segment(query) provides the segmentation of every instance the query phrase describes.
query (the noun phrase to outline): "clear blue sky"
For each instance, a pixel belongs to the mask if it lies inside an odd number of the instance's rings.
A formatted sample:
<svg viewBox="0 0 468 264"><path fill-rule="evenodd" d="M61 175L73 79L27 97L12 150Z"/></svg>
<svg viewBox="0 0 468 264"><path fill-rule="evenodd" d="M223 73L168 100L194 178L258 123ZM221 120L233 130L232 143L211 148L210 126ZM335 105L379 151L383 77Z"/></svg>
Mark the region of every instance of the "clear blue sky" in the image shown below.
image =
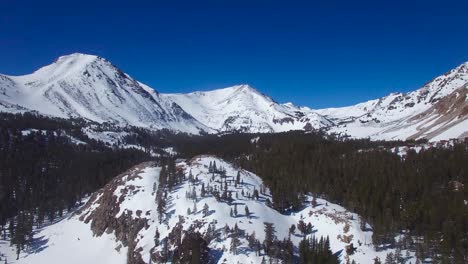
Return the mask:
<svg viewBox="0 0 468 264"><path fill-rule="evenodd" d="M58 56L75 52L95 54L106 58L137 79L162 92L184 92L217 88L243 83L248 83L280 102L291 102L316 108L347 105L382 96L394 91L409 91L417 88L434 77L468 60L468 1L340 1L334 0L312 1L225 1L179 1L175 0L155 1L44 1L0 0L0 72L12 75L25 74L53 61Z"/></svg>

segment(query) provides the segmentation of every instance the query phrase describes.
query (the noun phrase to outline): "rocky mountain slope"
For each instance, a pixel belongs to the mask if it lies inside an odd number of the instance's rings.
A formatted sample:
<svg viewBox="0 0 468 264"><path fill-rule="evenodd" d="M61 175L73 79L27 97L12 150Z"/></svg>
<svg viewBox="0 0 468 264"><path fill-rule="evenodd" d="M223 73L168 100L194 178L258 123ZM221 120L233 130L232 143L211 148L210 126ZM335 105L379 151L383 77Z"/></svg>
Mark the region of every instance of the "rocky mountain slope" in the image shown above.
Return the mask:
<svg viewBox="0 0 468 264"><path fill-rule="evenodd" d="M194 234L199 234L197 245L206 245L207 251L203 253L210 263L262 263L262 259L269 260L263 249L256 248L256 241L262 244L265 239L265 222L272 223L275 230L274 237L279 241L290 241L293 245L293 253L297 258L299 242L305 237L329 237L331 250L343 261L348 258L359 263L371 263L376 256L383 260L390 249L377 251L371 241L372 232L367 225L360 223L358 215L348 212L344 208L321 199L317 199L315 204L308 202L300 212L287 215L281 214L268 206L271 195L258 176L252 173L244 170L213 156L197 156L190 160L177 163L177 183L170 188L164 182L162 168L151 162L143 163L118 176L99 191L92 195L84 206L67 218L38 230L34 245L21 254L19 260L15 261L15 250L9 247L7 241L0 241L0 248L10 263L159 263L171 260L174 255L181 256L185 239ZM291 232L289 228L294 224L299 228L300 220L306 225L311 224L311 228L303 234L298 228ZM353 254L348 255L347 250L351 244L354 249ZM217 171L213 172L211 164L216 164ZM164 205L164 211L160 213L161 201ZM413 254L408 252L407 258L412 258Z"/></svg>
<svg viewBox="0 0 468 264"><path fill-rule="evenodd" d="M467 116L468 62L432 80L416 91L405 93L394 93L384 97L348 107L320 109L313 110L307 107L298 107L291 103L281 104L247 85L240 85L216 90L183 94L160 94L155 90L133 79L106 60L95 56L76 53L71 55L61 57L51 64L42 68L31 74L22 76L12 76L0 75L0 111L13 112L36 111L47 115L63 117L79 117L98 122L109 122L158 129L164 128L196 134L204 131L209 133L250 132L279 132L291 130L302 130L321 129L354 137L369 137L373 139L413 139L424 138L435 140L463 137L467 136L468 126Z"/></svg>
<svg viewBox="0 0 468 264"><path fill-rule="evenodd" d="M334 126L330 127L330 131L341 133L346 133L354 137L370 137L374 139L397 139L426 138L432 140L437 140L461 137L465 137L468 130L467 116L468 112L467 100L468 80L468 62L467 62L425 84L421 89L407 93L393 93L385 97L348 107L323 109L315 111L335 122Z"/></svg>

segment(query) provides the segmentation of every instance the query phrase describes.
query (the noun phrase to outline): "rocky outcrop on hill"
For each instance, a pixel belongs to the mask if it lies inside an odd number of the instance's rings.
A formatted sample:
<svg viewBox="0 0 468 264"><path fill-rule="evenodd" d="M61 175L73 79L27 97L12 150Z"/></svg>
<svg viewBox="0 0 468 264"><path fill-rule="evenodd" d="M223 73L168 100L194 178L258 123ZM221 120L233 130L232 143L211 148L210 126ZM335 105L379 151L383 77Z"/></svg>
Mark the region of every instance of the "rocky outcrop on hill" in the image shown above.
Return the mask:
<svg viewBox="0 0 468 264"><path fill-rule="evenodd" d="M145 162L131 168L127 171L119 175L106 185L98 192L94 193L83 208L75 213L79 215L80 220L86 223L90 223L91 229L96 236L101 236L104 232L109 233L114 233L117 240L122 242L123 245L128 247L128 253L127 264L136 264L145 263L136 247L137 241L137 235L142 228L147 228L149 224L148 219L144 217L145 213L140 210L125 209L120 215L121 205L125 200L128 195L143 191L135 186L127 183L142 178L141 174L145 168L156 166L154 162Z"/></svg>

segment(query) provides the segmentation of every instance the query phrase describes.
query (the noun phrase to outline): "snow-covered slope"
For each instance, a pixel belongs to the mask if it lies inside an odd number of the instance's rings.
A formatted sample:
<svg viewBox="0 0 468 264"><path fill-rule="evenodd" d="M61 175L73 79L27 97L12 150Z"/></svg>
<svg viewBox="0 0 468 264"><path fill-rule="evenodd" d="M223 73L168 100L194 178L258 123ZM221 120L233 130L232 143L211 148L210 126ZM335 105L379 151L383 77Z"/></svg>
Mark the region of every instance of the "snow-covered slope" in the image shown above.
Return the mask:
<svg viewBox="0 0 468 264"><path fill-rule="evenodd" d="M436 140L467 136L468 97L468 62L461 65L429 82L420 89L407 93L393 93L382 98L347 107L312 110L307 107L298 107L291 103L281 104L247 85L239 85L217 90L184 94L160 94L153 89L133 79L106 60L96 56L76 53L58 58L55 62L38 70L32 74L21 76L12 76L0 75L0 111L14 112L36 111L47 115L63 117L79 117L98 122L111 122L124 125L128 124L155 129L168 128L174 130L192 133L203 131L211 133L224 132L279 132L293 130L325 129L331 132L344 133L356 138L369 137L373 139L401 139L424 138Z"/></svg>
<svg viewBox="0 0 468 264"><path fill-rule="evenodd" d="M305 108L302 109L290 103L286 104L280 104L263 94L248 85L238 85L231 87L211 91L199 92L195 92L187 94L163 94L162 96L167 98L177 103L187 112L206 125L214 129L224 132L234 131L247 132L279 132L291 130L316 129L332 124L320 115Z"/></svg>
<svg viewBox="0 0 468 264"><path fill-rule="evenodd" d="M268 190L259 194L258 200L252 197L253 193L262 189L262 180L254 174L236 167L218 158L211 156L198 156L189 161L177 163L177 168L186 175L184 180L167 193L165 213L162 218L158 218L156 198L160 184L159 180L161 169L151 162L141 164L118 176L98 192L91 196L86 204L72 216L42 229L36 235L38 247L28 250L20 255L20 259L16 262L14 249L9 247L7 242L0 241L0 249L8 258L8 263L143 263L156 262L163 253L167 241L168 250L176 249L173 239L177 240L178 233L185 237L186 231L199 232L208 241L209 253L214 263L261 263L264 254L258 255L249 246L247 236L255 232L255 238L262 242L265 236L264 222L273 223L278 240L290 237L295 247L294 252L298 254L298 243L303 239L303 235L297 231L289 235L289 227L293 224L297 225L300 220L313 225L313 231L306 236L329 236L332 251L340 256L340 260L345 260L347 254L345 248L351 242L357 251L348 257L358 263L372 263L376 256L383 260L390 249L377 252L371 242L372 231L367 227L365 231L361 230L358 215L349 212L339 206L318 198L314 208L309 201L302 211L288 215L281 214L267 206L267 200L272 198ZM232 202L218 200L209 190L224 190L227 181L227 193L231 193ZM212 161L216 163L217 168L224 168L227 176L225 181L219 173L209 173L209 165ZM236 253L230 251L236 225L240 244ZM239 185L234 184L238 171L240 175ZM206 194L202 196L202 188L206 189ZM249 215L246 214L245 207L249 208ZM194 180L190 181L190 174ZM157 232L159 237L155 239Z"/></svg>
<svg viewBox="0 0 468 264"><path fill-rule="evenodd" d="M437 140L461 137L467 136L468 129L467 125L468 109L467 97L468 83L468 62L425 84L421 89L407 93L393 93L382 98L347 107L312 110L306 107L297 107L291 103L279 104L247 85L240 85L212 91L183 94L167 94L161 95L179 104L182 108L208 127L221 131L262 132L278 132L299 129L316 128L324 128L331 132L346 134L358 138L369 137L373 139L411 139L426 138L432 140Z"/></svg>
<svg viewBox="0 0 468 264"><path fill-rule="evenodd" d="M374 139L393 139L426 138L432 140L454 138L465 136L468 129L466 121L468 116L467 92L468 88L468 61L452 70L432 80L416 91L405 93L394 93L382 98L347 107L316 110L316 112L325 116L334 122L335 126L330 127L331 132L346 133L354 137L370 137Z"/></svg>
<svg viewBox="0 0 468 264"><path fill-rule="evenodd" d="M159 94L153 89L133 79L106 60L96 56L77 53L60 57L53 63L38 70L31 74L22 76L12 76L0 75L0 111L16 112L31 111L37 111L43 114L61 117L79 117L98 122L112 122L158 129L167 128L185 132L196 133L207 128L181 109L178 105L161 99Z"/></svg>

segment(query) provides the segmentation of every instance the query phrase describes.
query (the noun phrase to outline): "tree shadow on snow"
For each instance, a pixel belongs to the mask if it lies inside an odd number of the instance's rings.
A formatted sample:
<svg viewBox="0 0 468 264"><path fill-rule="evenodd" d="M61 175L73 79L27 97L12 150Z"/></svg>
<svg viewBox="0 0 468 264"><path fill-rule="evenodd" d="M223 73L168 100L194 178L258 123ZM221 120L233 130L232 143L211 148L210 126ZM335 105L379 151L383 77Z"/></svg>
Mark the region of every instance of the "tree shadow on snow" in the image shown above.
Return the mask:
<svg viewBox="0 0 468 264"><path fill-rule="evenodd" d="M175 213L176 210L174 209L172 210L167 212L166 214L166 218L168 219L172 218L172 217Z"/></svg>
<svg viewBox="0 0 468 264"><path fill-rule="evenodd" d="M25 251L28 255L30 254L34 254L38 253L42 251L48 247L48 243L49 239L46 239L45 236L35 238L33 237L29 246Z"/></svg>
<svg viewBox="0 0 468 264"><path fill-rule="evenodd" d="M217 211L213 210L209 210L208 213L203 217L207 217L215 213Z"/></svg>
<svg viewBox="0 0 468 264"><path fill-rule="evenodd" d="M210 249L209 253L210 255L210 260L212 260L208 263L219 263L221 258L223 254L223 251L219 249Z"/></svg>
<svg viewBox="0 0 468 264"><path fill-rule="evenodd" d="M333 254L335 256L338 258L340 258L341 255L343 251L343 249L342 249L338 251Z"/></svg>

